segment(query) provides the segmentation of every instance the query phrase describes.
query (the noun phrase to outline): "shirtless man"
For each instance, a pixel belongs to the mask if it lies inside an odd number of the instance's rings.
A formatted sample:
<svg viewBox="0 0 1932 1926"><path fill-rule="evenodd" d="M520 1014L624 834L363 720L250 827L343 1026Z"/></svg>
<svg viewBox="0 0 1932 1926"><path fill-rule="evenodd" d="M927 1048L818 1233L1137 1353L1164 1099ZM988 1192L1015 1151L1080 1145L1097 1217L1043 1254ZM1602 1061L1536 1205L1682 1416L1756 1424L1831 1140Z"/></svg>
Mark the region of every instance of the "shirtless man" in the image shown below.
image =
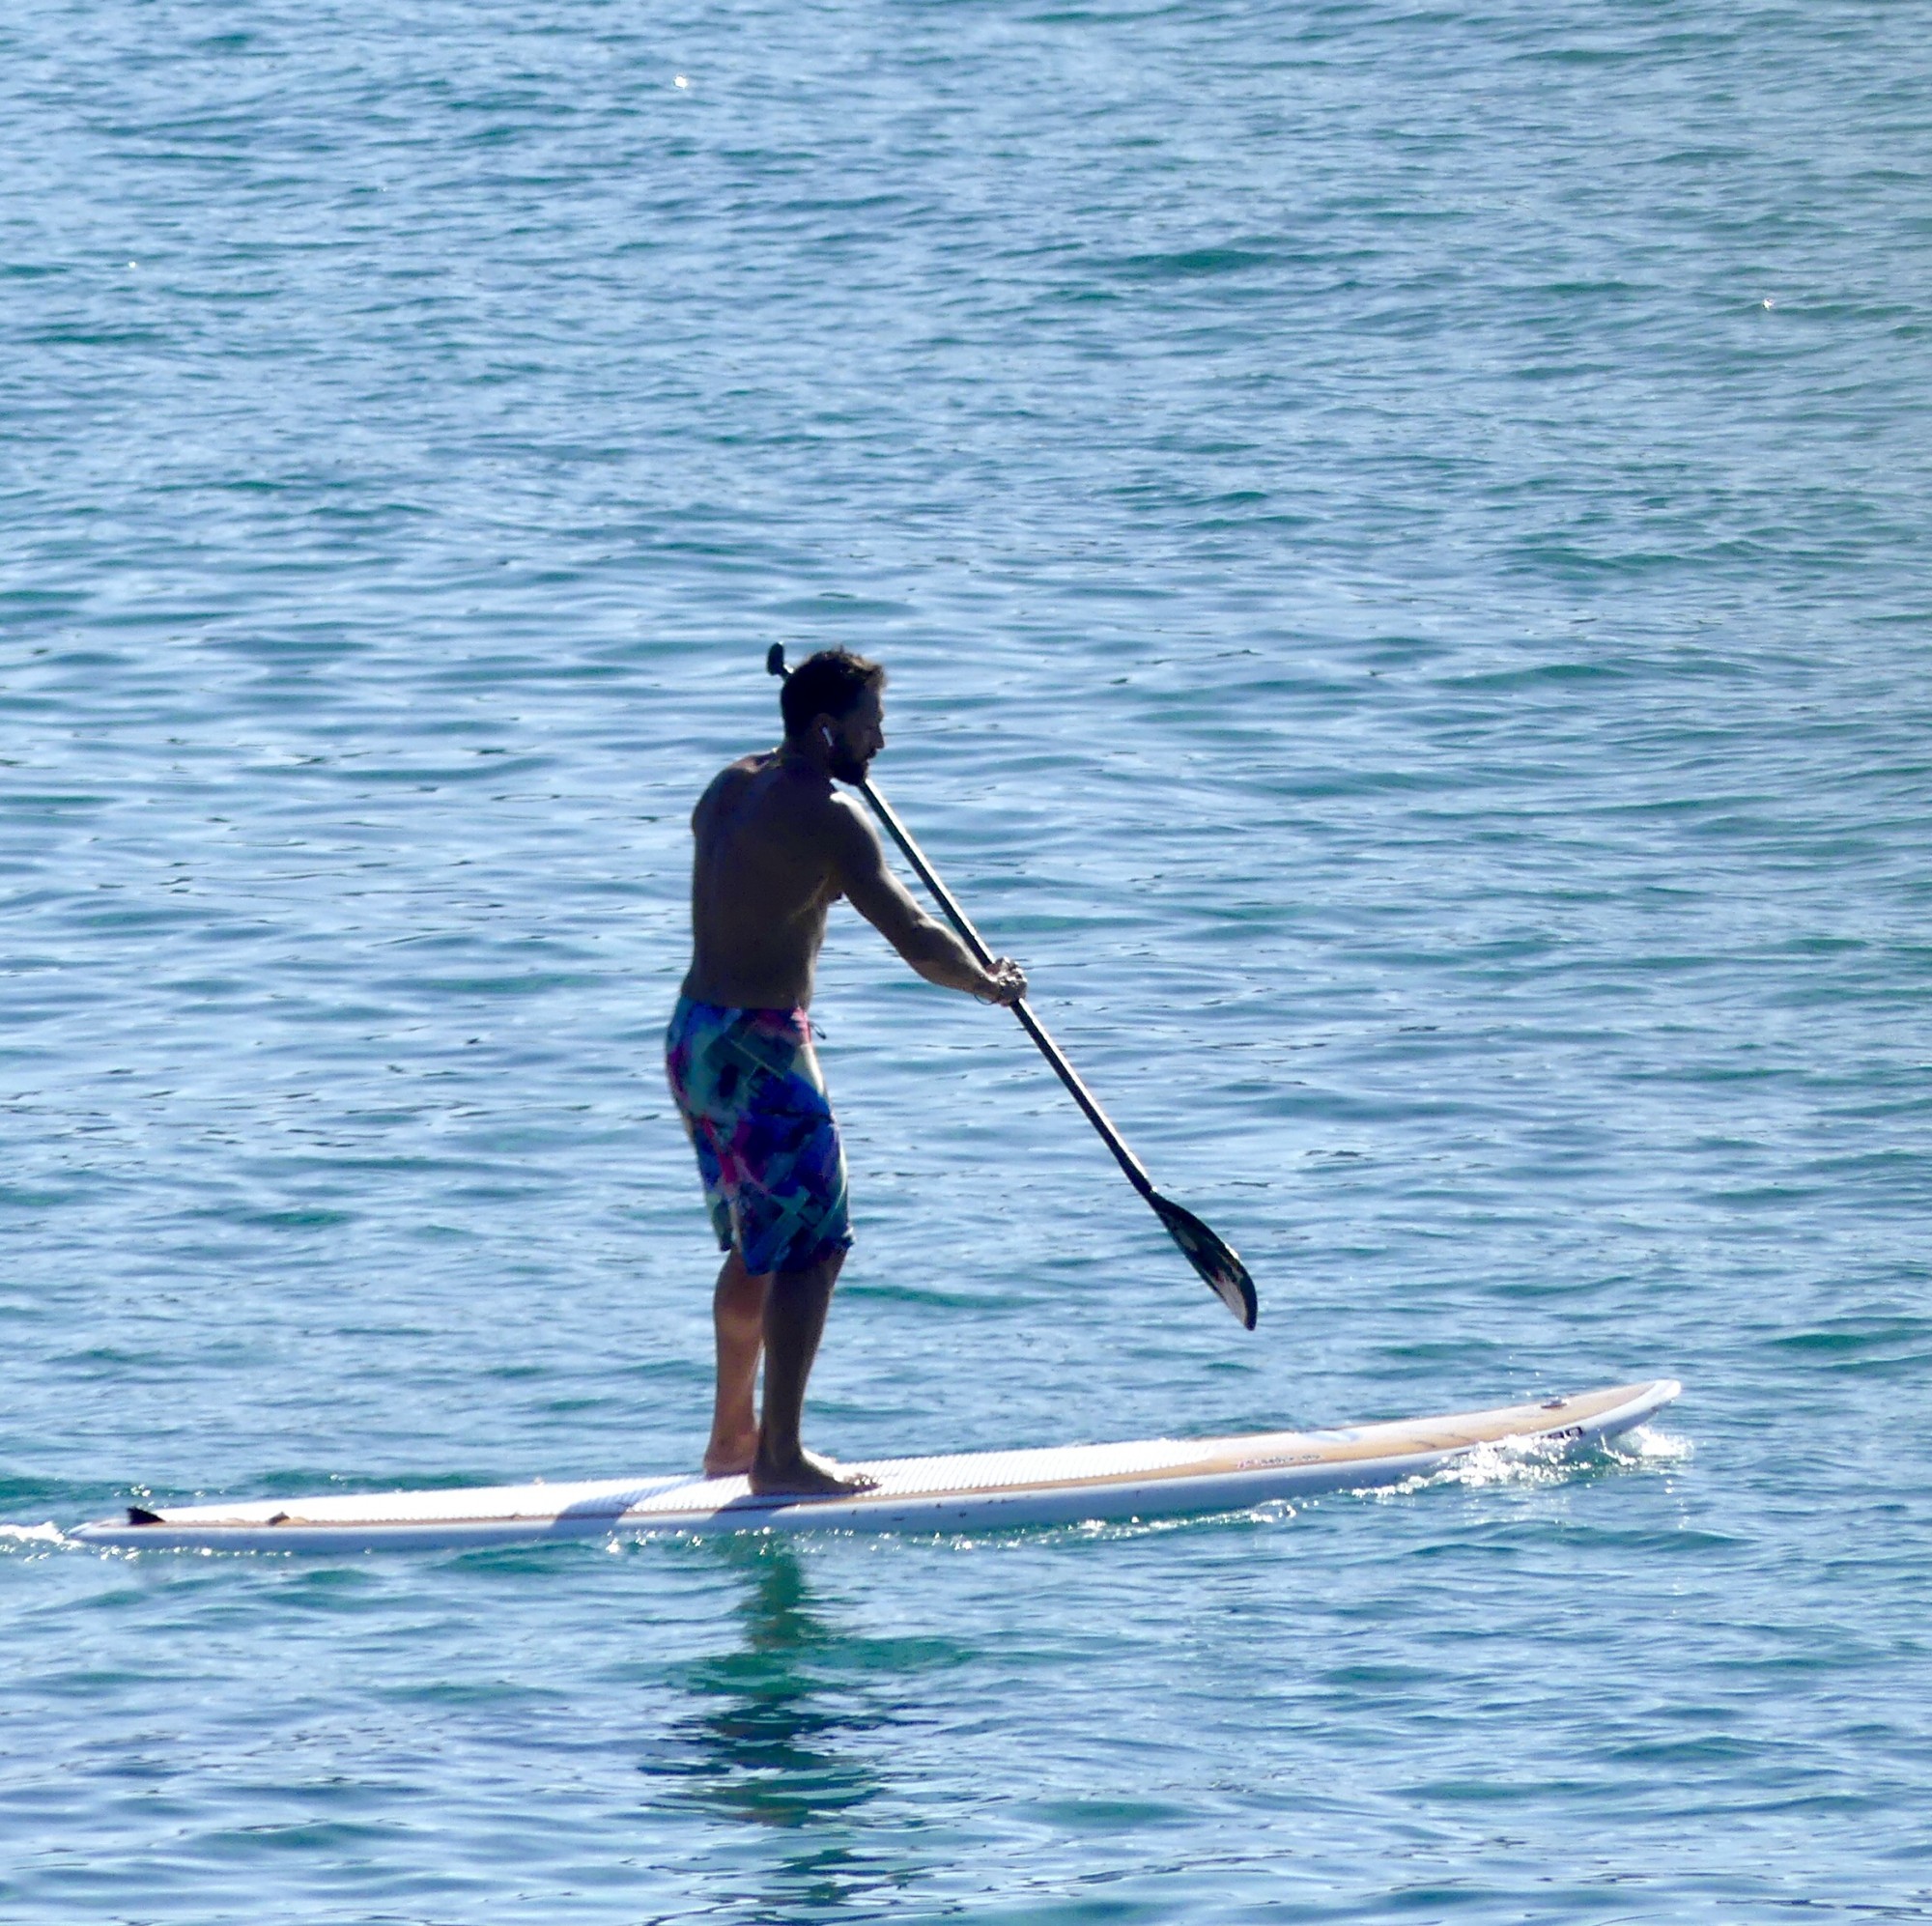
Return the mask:
<svg viewBox="0 0 1932 1926"><path fill-rule="evenodd" d="M803 1449L800 1433L803 1398L838 1275L850 1242L843 1155L811 1039L808 1009L830 905L842 894L926 980L1005 1005L1026 995L1025 975L1008 958L984 971L960 941L920 908L888 866L866 809L833 782L860 783L884 744L883 667L840 648L817 653L793 671L782 691L783 744L731 763L710 783L694 811L693 959L666 1037L669 1083L692 1138L715 1232L726 1256L714 1291L718 1380L713 1425L702 1466L709 1477L747 1473L753 1492L834 1495L865 1488L870 1482ZM754 1414L753 1396L761 1350L765 1361L762 1418Z"/></svg>

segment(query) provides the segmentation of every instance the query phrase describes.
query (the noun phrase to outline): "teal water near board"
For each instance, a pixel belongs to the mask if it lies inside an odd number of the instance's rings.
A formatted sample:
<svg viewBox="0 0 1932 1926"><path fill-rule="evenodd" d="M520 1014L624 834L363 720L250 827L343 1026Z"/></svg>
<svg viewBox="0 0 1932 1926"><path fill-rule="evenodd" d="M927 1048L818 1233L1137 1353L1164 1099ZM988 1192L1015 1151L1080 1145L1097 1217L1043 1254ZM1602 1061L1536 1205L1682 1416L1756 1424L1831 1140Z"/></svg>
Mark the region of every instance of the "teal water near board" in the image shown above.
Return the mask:
<svg viewBox="0 0 1932 1926"><path fill-rule="evenodd" d="M911 6L24 3L0 22L0 1916L10 1921L1743 1921L1932 1914L1932 1329L1925 1237L1932 1207L1932 65L1921 9L1878 4ZM99 1555L53 1528L155 1498L649 1473L690 1464L706 1415L710 1248L657 1053L683 959L687 810L714 767L773 735L768 642L870 649L895 675L881 782L1164 1187L1242 1250L1263 1298L1250 1338L1200 1288L1010 1021L916 983L850 916L836 917L818 1004L861 1234L815 1384L814 1435L845 1455L892 1455L1405 1416L1669 1373L1688 1395L1632 1452L1192 1525L924 1540L632 1544L367 1561Z"/></svg>

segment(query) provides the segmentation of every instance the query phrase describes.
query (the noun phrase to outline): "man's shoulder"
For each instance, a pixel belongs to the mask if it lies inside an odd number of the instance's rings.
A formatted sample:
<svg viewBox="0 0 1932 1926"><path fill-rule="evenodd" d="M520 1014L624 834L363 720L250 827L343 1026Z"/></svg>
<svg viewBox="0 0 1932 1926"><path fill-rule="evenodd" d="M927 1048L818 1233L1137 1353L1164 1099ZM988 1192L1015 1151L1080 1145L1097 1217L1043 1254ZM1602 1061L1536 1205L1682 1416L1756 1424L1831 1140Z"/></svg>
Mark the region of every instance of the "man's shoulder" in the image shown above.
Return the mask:
<svg viewBox="0 0 1932 1926"><path fill-rule="evenodd" d="M752 751L737 758L720 770L707 787L707 793L753 780L772 768L778 762L776 752L770 751Z"/></svg>
<svg viewBox="0 0 1932 1926"><path fill-rule="evenodd" d="M876 847L877 836L869 814L856 797L835 788L828 788L823 806L823 820L828 834L842 847Z"/></svg>
<svg viewBox="0 0 1932 1926"><path fill-rule="evenodd" d="M821 775L787 764L778 752L766 751L744 755L718 772L701 795L695 812L695 822L729 820L736 832L769 836L796 844L800 838L830 853L845 850L861 839L873 840L870 819L854 799L846 796Z"/></svg>
<svg viewBox="0 0 1932 1926"><path fill-rule="evenodd" d="M863 863L866 851L877 843L868 816L857 802L828 783L801 780L790 786L781 803L775 799L786 835L841 871L856 862Z"/></svg>
<svg viewBox="0 0 1932 1926"><path fill-rule="evenodd" d="M751 789L775 759L771 751L756 751L738 758L718 771L700 794L696 807L699 813L721 802L741 797Z"/></svg>

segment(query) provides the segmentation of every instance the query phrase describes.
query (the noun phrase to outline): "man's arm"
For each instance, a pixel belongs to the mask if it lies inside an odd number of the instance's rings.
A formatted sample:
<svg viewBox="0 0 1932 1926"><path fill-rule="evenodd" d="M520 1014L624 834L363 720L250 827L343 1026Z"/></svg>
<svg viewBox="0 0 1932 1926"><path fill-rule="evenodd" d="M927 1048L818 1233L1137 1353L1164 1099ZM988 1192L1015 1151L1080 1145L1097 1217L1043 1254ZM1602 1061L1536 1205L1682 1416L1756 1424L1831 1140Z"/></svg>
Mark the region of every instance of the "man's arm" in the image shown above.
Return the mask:
<svg viewBox="0 0 1932 1926"><path fill-rule="evenodd" d="M1011 1005L1026 994L1026 979L1018 965L1006 958L997 958L991 971L983 970L967 948L952 931L923 912L887 864L879 836L868 816L846 797L835 796L832 803L833 862L838 886L857 910L880 931L916 973L935 984L972 994L986 1002Z"/></svg>

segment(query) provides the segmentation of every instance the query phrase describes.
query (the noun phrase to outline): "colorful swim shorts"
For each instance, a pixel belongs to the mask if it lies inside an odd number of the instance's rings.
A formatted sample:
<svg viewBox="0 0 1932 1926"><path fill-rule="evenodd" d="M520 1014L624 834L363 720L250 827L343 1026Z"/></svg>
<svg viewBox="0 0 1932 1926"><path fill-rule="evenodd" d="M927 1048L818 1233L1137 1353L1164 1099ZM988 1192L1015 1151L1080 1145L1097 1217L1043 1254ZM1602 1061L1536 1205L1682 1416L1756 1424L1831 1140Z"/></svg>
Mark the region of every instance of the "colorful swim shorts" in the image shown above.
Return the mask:
<svg viewBox="0 0 1932 1926"><path fill-rule="evenodd" d="M670 1087L693 1142L706 1199L721 1250L736 1246L752 1274L803 1269L851 1245L843 1152L815 1055L806 1010L727 1007L680 997L666 1035L667 1066Z"/></svg>

